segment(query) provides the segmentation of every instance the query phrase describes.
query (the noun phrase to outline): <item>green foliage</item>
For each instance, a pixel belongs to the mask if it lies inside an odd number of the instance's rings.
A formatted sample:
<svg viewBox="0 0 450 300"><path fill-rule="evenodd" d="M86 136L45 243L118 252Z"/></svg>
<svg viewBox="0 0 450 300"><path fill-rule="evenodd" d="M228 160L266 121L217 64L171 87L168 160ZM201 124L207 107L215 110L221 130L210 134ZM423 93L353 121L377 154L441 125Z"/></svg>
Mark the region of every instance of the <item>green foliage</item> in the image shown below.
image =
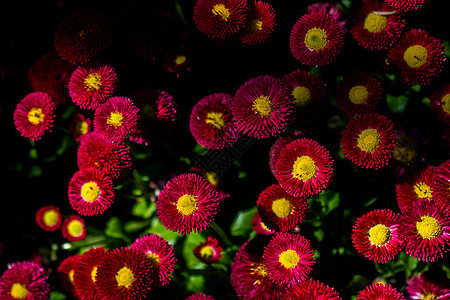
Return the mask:
<svg viewBox="0 0 450 300"><path fill-rule="evenodd" d="M255 206L251 208L246 210L240 211L237 213L231 225L230 230L231 235L236 236L248 237L251 231L252 232L253 231L253 227L251 223L253 216L257 211L257 207Z"/></svg>

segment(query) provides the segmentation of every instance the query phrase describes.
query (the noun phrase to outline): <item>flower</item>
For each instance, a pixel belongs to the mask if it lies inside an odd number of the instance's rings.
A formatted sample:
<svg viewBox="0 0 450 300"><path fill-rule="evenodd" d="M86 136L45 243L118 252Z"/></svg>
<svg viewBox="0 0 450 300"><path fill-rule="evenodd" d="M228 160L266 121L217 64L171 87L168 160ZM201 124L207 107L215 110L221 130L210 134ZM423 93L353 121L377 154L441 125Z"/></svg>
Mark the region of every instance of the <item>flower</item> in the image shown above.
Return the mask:
<svg viewBox="0 0 450 300"><path fill-rule="evenodd" d="M258 211L257 211L253 214L253 218L251 220L252 227L254 231L258 234L262 234L269 235L273 233L275 233L275 231L268 228L262 221L259 215Z"/></svg>
<svg viewBox="0 0 450 300"><path fill-rule="evenodd" d="M388 49L396 43L400 37L405 24L405 22L401 14L394 13L392 7L381 1L377 0L364 0L355 11L350 32L359 45L366 49L379 51Z"/></svg>
<svg viewBox="0 0 450 300"><path fill-rule="evenodd" d="M428 4L429 0L386 0L386 3L397 10L402 13L405 12L410 12L415 11L422 7L423 5Z"/></svg>
<svg viewBox="0 0 450 300"><path fill-rule="evenodd" d="M324 283L311 279L303 281L299 281L287 289L286 293L283 298L283 300L308 299L317 299L338 300L342 299L334 288L324 284Z"/></svg>
<svg viewBox="0 0 450 300"><path fill-rule="evenodd" d="M86 235L86 231L85 222L82 218L76 215L70 215L64 219L62 226L62 234L64 238L71 242L83 240L84 239Z"/></svg>
<svg viewBox="0 0 450 300"><path fill-rule="evenodd" d="M124 143L119 143L115 144L109 143L100 135L95 132L90 132L83 137L77 151L77 163L80 170L86 168L92 167L102 169L104 173L112 178L114 186L124 182L131 174L134 166L134 161L129 149Z"/></svg>
<svg viewBox="0 0 450 300"><path fill-rule="evenodd" d="M355 164L361 167L378 169L387 165L394 151L396 138L394 124L385 116L375 113L365 113L349 121L342 133L341 144L344 155Z"/></svg>
<svg viewBox="0 0 450 300"><path fill-rule="evenodd" d="M23 261L10 264L0 277L0 294L2 298L6 300L23 299L28 299L45 300L50 298L50 287L48 281L48 276L43 267L39 266L37 263L29 261Z"/></svg>
<svg viewBox="0 0 450 300"><path fill-rule="evenodd" d="M277 25L276 18L276 13L272 5L268 3L261 1L253 1L251 4L250 10L247 17L247 23L246 25L240 34L240 41L245 44L252 45L256 45L261 44L267 40L275 29Z"/></svg>
<svg viewBox="0 0 450 300"><path fill-rule="evenodd" d="M222 189L223 185L223 178L215 171L208 171L198 166L197 162L194 166L192 166L190 170L195 173L198 174L206 179L207 179L208 183L218 192L219 198L219 203L222 203L223 201L231 196L231 194L223 191Z"/></svg>
<svg viewBox="0 0 450 300"><path fill-rule="evenodd" d="M283 294L285 293L286 285L277 283L269 280L266 266L263 262L263 255L264 247L270 242L271 236L259 235L254 238L244 243L237 252L231 265L231 283L237 295L238 299L262 299L266 300L275 299L281 299Z"/></svg>
<svg viewBox="0 0 450 300"><path fill-rule="evenodd" d="M231 109L231 104L233 99L231 95L223 93L216 93L203 97L200 101L196 103L191 112L189 124L190 131L197 143L206 148L217 150L230 147L239 139L240 133L233 121L233 117Z"/></svg>
<svg viewBox="0 0 450 300"><path fill-rule="evenodd" d="M438 278L434 278L428 275L423 274L422 272L417 275L407 279L405 288L408 295L409 295L409 299L450 299L450 290L449 286L448 281Z"/></svg>
<svg viewBox="0 0 450 300"><path fill-rule="evenodd" d="M434 202L433 191L433 187L436 170L435 166L427 165L429 166L414 169L400 178L396 185L397 203L401 211L404 212L406 211L416 203L425 200Z"/></svg>
<svg viewBox="0 0 450 300"><path fill-rule="evenodd" d="M197 246L195 247L193 251L195 256L201 261L207 264L216 263L218 262L223 255L222 252L223 248L219 246L219 243L217 239L210 236L208 236L206 241L201 243Z"/></svg>
<svg viewBox="0 0 450 300"><path fill-rule="evenodd" d="M429 146L430 140L425 134L421 128L415 127L411 127L400 124L397 124L396 133L396 143L395 148L393 153L393 157L400 165L408 167L413 165L417 163L424 163L429 151L427 148Z"/></svg>
<svg viewBox="0 0 450 300"><path fill-rule="evenodd" d="M54 102L56 106L66 101L69 96L67 90L69 80L74 68L74 66L60 58L54 49L42 55L28 70L27 79L33 90L36 91L47 93Z"/></svg>
<svg viewBox="0 0 450 300"><path fill-rule="evenodd" d="M167 242L164 238L154 234L149 234L144 236L137 239L131 244L130 249L134 249L140 251L146 255L148 259L151 263L155 270L158 272L156 280L160 285L165 285L169 283L171 279L172 274L175 268L175 264L177 260L175 256L173 247Z"/></svg>
<svg viewBox="0 0 450 300"><path fill-rule="evenodd" d="M272 236L270 243L264 248L263 263L266 266L269 279L275 282L291 285L299 281L306 280L312 269L311 267L315 262L309 240L299 234L289 233L277 233Z"/></svg>
<svg viewBox="0 0 450 300"><path fill-rule="evenodd" d="M191 294L184 300L214 300L214 298L212 296L201 293L195 292Z"/></svg>
<svg viewBox="0 0 450 300"><path fill-rule="evenodd" d="M334 18L327 13L315 11L303 15L295 24L291 32L290 39L290 48L293 55L298 61L308 66L324 66L333 62L341 51L343 47L344 32Z"/></svg>
<svg viewBox="0 0 450 300"><path fill-rule="evenodd" d="M433 92L430 96L430 105L431 109L435 112L439 119L447 125L450 125L450 84L445 84L440 88Z"/></svg>
<svg viewBox="0 0 450 300"><path fill-rule="evenodd" d="M62 260L58 266L57 271L57 275L59 282L65 291L71 294L72 296L77 297L77 296L74 284L74 271L78 268L78 264L81 258L81 254L75 254L66 257Z"/></svg>
<svg viewBox="0 0 450 300"><path fill-rule="evenodd" d="M112 44L111 36L112 32L107 20L106 15L94 9L83 9L71 13L63 18L57 26L54 39L54 45L58 53L61 58L74 64L85 64L100 56L100 54Z"/></svg>
<svg viewBox="0 0 450 300"><path fill-rule="evenodd" d="M101 300L100 296L97 290L97 273L98 267L103 259L107 256L109 250L104 248L101 246L97 246L99 247L92 248L82 253L73 274L73 281L75 288L76 293L81 300Z"/></svg>
<svg viewBox="0 0 450 300"><path fill-rule="evenodd" d="M139 117L139 110L135 105L131 99L124 97L112 97L102 104L95 110L94 121L94 131L102 135L107 142L116 143L123 141L132 132L133 132L137 124Z"/></svg>
<svg viewBox="0 0 450 300"><path fill-rule="evenodd" d="M433 262L442 259L450 249L450 215L446 212L442 210L440 206L427 201L424 201L412 206L410 209L403 213L399 220L399 236L403 243L406 254L412 256L420 261Z"/></svg>
<svg viewBox="0 0 450 300"><path fill-rule="evenodd" d="M143 253L137 250L121 247L110 251L97 268L97 290L101 298L114 300L125 299L143 299L146 297L153 286L152 281L155 271L151 263Z"/></svg>
<svg viewBox="0 0 450 300"><path fill-rule="evenodd" d="M234 122L238 129L249 136L260 139L273 137L282 132L285 126L292 121L292 116L294 109L292 97L286 85L279 79L275 77L267 75L263 75L251 79L239 87L235 94L232 106L232 111Z"/></svg>
<svg viewBox="0 0 450 300"><path fill-rule="evenodd" d="M219 201L218 194L207 181L207 180L196 174L192 173L181 174L166 183L159 195L156 205L157 212L160 220L166 229L178 232L180 234L188 234L192 232L199 232L207 228L209 222L213 220L219 208Z"/></svg>
<svg viewBox="0 0 450 300"><path fill-rule="evenodd" d="M356 299L359 300L375 300L379 299L400 300L406 300L406 299L403 295L403 294L398 291L393 287L390 284L386 285L379 283L375 284L373 284L368 286L358 294Z"/></svg>
<svg viewBox="0 0 450 300"><path fill-rule="evenodd" d="M276 172L275 170L277 161L282 150L286 145L295 140L304 136L302 132L298 130L295 131L283 134L273 143L270 149L269 154L269 166L271 171L274 176L276 176Z"/></svg>
<svg viewBox="0 0 450 300"><path fill-rule="evenodd" d="M445 48L441 41L435 38L426 31L419 29L412 29L402 35L401 39L390 49L387 55L387 60L400 72L400 76L403 82L408 85L429 85L432 79L438 76L443 69L443 65L446 59Z"/></svg>
<svg viewBox="0 0 450 300"><path fill-rule="evenodd" d="M306 13L308 14L312 12L321 12L329 14L339 25L345 33L347 30L346 25L347 19L340 8L336 5L331 3L325 2L316 2L311 4L306 7Z"/></svg>
<svg viewBox="0 0 450 300"><path fill-rule="evenodd" d="M37 212L35 216L36 221L40 228L46 231L54 231L59 229L61 225L62 221L62 217L59 208L55 206L49 205L51 206L44 206L40 208Z"/></svg>
<svg viewBox="0 0 450 300"><path fill-rule="evenodd" d="M304 118L308 118L310 114L319 111L327 104L328 91L324 82L316 75L298 69L286 75L283 78L284 83L287 85L294 98L297 114L300 114Z"/></svg>
<svg viewBox="0 0 450 300"><path fill-rule="evenodd" d="M45 132L50 131L53 125L56 107L53 101L48 94L41 92L32 92L24 97L18 104L14 112L14 123L16 128L20 133L24 137L34 141L38 140L43 136Z"/></svg>
<svg viewBox="0 0 450 300"><path fill-rule="evenodd" d="M449 205L450 193L450 159L440 164L435 170L434 182L432 186L433 191L433 195L436 199L436 203L442 208L444 208L450 213Z"/></svg>
<svg viewBox="0 0 450 300"><path fill-rule="evenodd" d="M330 155L328 150L317 142L311 139L301 138L293 141L284 147L279 156L276 166L276 178L283 189L289 194L295 197L308 197L319 193L330 185L332 179L334 174L334 161Z"/></svg>
<svg viewBox="0 0 450 300"><path fill-rule="evenodd" d="M106 102L107 99L112 96L116 87L118 82L117 75L114 68L108 64L94 64L92 65L87 65L79 66L71 75L68 87L70 96L75 104L81 108L92 110L94 110L101 105Z"/></svg>
<svg viewBox="0 0 450 300"><path fill-rule="evenodd" d="M130 140L140 144L150 145L161 144L168 140L172 136L175 129L176 123L177 106L172 95L165 91L161 90L157 90L150 88L141 88L131 92L129 96L135 103L139 110L139 119L135 130L130 133Z"/></svg>
<svg viewBox="0 0 450 300"><path fill-rule="evenodd" d="M79 114L74 115L69 122L68 127L69 132L72 137L75 141L79 142L84 135L90 132L91 132L91 120L90 118L86 118L83 114L77 113Z"/></svg>
<svg viewBox="0 0 450 300"><path fill-rule="evenodd" d="M350 116L352 116L367 112L374 112L377 104L380 103L383 97L383 89L379 80L370 73L362 71L355 71L344 76L342 81L337 84L336 91L336 100L338 109Z"/></svg>
<svg viewBox="0 0 450 300"><path fill-rule="evenodd" d="M376 209L368 212L358 218L353 226L352 240L355 249L369 259L378 263L385 263L395 257L402 248L402 244L399 238L398 225L398 220L399 216L389 209Z"/></svg>
<svg viewBox="0 0 450 300"><path fill-rule="evenodd" d="M194 9L193 16L193 20L198 30L209 37L209 38L223 40L228 39L240 32L241 29L245 27L248 8L247 0L212 0L214 1L206 0L197 0Z"/></svg>
<svg viewBox="0 0 450 300"><path fill-rule="evenodd" d="M286 232L293 229L302 222L305 216L308 206L307 198L302 198L294 197L287 193L277 184L273 184L260 193L257 202L257 209L262 221L270 228L276 231Z"/></svg>
<svg viewBox="0 0 450 300"><path fill-rule="evenodd" d="M78 213L84 216L93 216L101 214L107 210L110 207L114 200L115 196L114 188L112 180L109 176L105 174L103 170L96 168L83 168L75 173L69 181L68 196L70 204Z"/></svg>

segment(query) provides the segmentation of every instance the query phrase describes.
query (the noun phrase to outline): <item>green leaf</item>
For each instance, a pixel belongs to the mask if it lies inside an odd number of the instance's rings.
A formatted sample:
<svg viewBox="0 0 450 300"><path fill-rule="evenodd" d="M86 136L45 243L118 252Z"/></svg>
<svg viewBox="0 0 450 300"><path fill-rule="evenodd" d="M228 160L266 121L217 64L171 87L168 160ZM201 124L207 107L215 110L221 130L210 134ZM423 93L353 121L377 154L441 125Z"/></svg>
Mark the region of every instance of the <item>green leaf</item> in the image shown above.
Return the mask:
<svg viewBox="0 0 450 300"><path fill-rule="evenodd" d="M450 42L448 41L444 41L443 44L445 46L446 52L445 50L445 55L448 57L450 57Z"/></svg>
<svg viewBox="0 0 450 300"><path fill-rule="evenodd" d="M143 229L150 225L151 221L151 220L147 219L149 220L132 220L127 222L124 226L124 230L127 232L135 232Z"/></svg>
<svg viewBox="0 0 450 300"><path fill-rule="evenodd" d="M397 97L390 94L388 94L387 97L387 102L388 106L393 113L403 113L406 108L406 106L409 100L409 97L405 95L401 95Z"/></svg>
<svg viewBox="0 0 450 300"><path fill-rule="evenodd" d="M204 269L206 265L198 259L195 255L193 251L195 247L196 247L201 243L205 241L205 238L199 233L190 233L184 241L182 250L183 256L184 260L185 258L187 268L192 269Z"/></svg>
<svg viewBox="0 0 450 300"><path fill-rule="evenodd" d="M152 234L156 234L163 237L169 244L173 246L181 236L181 235L176 232L166 229L162 223L160 222L158 218L153 218L151 222L151 226L150 227L144 234L148 234L148 233Z"/></svg>
<svg viewBox="0 0 450 300"><path fill-rule="evenodd" d="M319 242L321 242L324 238L324 232L323 230L319 228L320 229L316 229L313 234L314 234L314 235Z"/></svg>
<svg viewBox="0 0 450 300"><path fill-rule="evenodd" d="M420 92L421 88L421 86L419 85L414 85L410 87L411 90L415 92Z"/></svg>
<svg viewBox="0 0 450 300"><path fill-rule="evenodd" d="M257 211L257 207L255 206L247 210L241 211L238 212L232 223L230 227L230 234L234 236L239 236L248 237L249 234L253 231L253 227L251 223L252 218L253 220L253 216Z"/></svg>
<svg viewBox="0 0 450 300"><path fill-rule="evenodd" d="M110 237L122 239L128 242L130 242L129 238L124 234L122 227L122 223L118 217L112 217L107 221L105 229L105 234Z"/></svg>
<svg viewBox="0 0 450 300"><path fill-rule="evenodd" d="M58 291L53 291L50 293L50 297L49 300L62 300L66 299L66 295Z"/></svg>
<svg viewBox="0 0 450 300"><path fill-rule="evenodd" d="M206 155L208 153L209 149L203 147L199 144L197 144L194 146L193 153L200 156Z"/></svg>
<svg viewBox="0 0 450 300"><path fill-rule="evenodd" d="M428 107L430 107L430 99L429 97L425 97L422 99L422 103Z"/></svg>
<svg viewBox="0 0 450 300"><path fill-rule="evenodd" d="M366 203L362 206L367 207L374 203L377 199L378 198L374 197L373 198L366 202Z"/></svg>
<svg viewBox="0 0 450 300"><path fill-rule="evenodd" d="M62 114L61 118L64 119L64 120L69 118L74 112L76 108L76 106L75 105L71 105L66 108L66 109Z"/></svg>
<svg viewBox="0 0 450 300"><path fill-rule="evenodd" d="M156 204L145 199L141 200L143 201L139 201L134 204L132 208L132 214L137 217L142 217L140 218L146 219L150 218L156 210Z"/></svg>
<svg viewBox="0 0 450 300"><path fill-rule="evenodd" d="M31 148L29 153L29 157L33 159L37 159L38 157L38 153L36 148Z"/></svg>
<svg viewBox="0 0 450 300"><path fill-rule="evenodd" d="M203 275L195 274L190 274L187 279L185 285L187 290L191 292L201 291L204 290L205 284L205 279Z"/></svg>

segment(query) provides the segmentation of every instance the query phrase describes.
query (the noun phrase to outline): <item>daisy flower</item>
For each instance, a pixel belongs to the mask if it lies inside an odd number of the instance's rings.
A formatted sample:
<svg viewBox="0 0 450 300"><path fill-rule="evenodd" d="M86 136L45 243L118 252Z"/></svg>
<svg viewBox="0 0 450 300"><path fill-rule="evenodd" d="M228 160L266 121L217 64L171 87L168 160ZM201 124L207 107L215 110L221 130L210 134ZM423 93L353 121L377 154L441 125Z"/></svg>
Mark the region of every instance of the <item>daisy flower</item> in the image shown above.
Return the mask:
<svg viewBox="0 0 450 300"><path fill-rule="evenodd" d="M426 31L419 29L411 29L402 36L395 46L390 49L387 55L387 60L398 71L403 82L408 85L429 85L431 81L439 75L443 69L444 62L446 62L445 47L440 40L435 38Z"/></svg>
<svg viewBox="0 0 450 300"><path fill-rule="evenodd" d="M400 12L410 12L415 11L422 7L424 5L429 3L429 0L386 0L386 3Z"/></svg>
<svg viewBox="0 0 450 300"><path fill-rule="evenodd" d="M37 263L29 261L25 261L21 262L18 262L8 265L7 268L0 277L0 294L1 298L6 300L25 299L45 300L50 298L50 286L48 282L48 275L43 267L39 266Z"/></svg>
<svg viewBox="0 0 450 300"><path fill-rule="evenodd" d="M55 206L42 206L37 212L35 216L36 221L40 228L46 231L54 231L59 229L61 225L62 221L62 217L59 208Z"/></svg>
<svg viewBox="0 0 450 300"><path fill-rule="evenodd" d="M240 35L240 41L245 44L252 45L256 45L264 43L270 36L275 29L277 25L276 18L276 13L272 5L268 3L261 1L253 1L251 4L250 10L247 17L247 23Z"/></svg>
<svg viewBox="0 0 450 300"><path fill-rule="evenodd" d="M53 101L48 94L41 92L32 92L24 97L18 104L14 112L14 123L16 128L20 133L24 137L34 141L39 140L47 131L51 131L54 120L56 107Z"/></svg>
<svg viewBox="0 0 450 300"><path fill-rule="evenodd" d="M105 103L108 98L112 96L116 87L118 82L117 75L114 68L108 64L94 64L96 65L79 66L71 75L68 87L70 96L75 104L81 108L85 109L94 110L102 104Z"/></svg>
<svg viewBox="0 0 450 300"><path fill-rule="evenodd" d="M190 131L196 142L203 147L216 150L230 147L240 138L240 133L234 123L231 108L232 101L233 99L231 95L223 93L216 93L203 97L200 101L196 103L191 112L189 124Z"/></svg>
<svg viewBox="0 0 450 300"><path fill-rule="evenodd" d="M304 15L296 22L291 32L290 39L290 46L291 52L298 61L308 66L315 66L319 67L327 65L333 62L342 50L344 43L344 32L335 19L328 14L323 12L312 12Z"/></svg>
<svg viewBox="0 0 450 300"><path fill-rule="evenodd" d="M283 300L308 299L315 299L338 300L342 300L338 292L334 288L324 284L324 283L311 279L302 281L296 283L287 289L286 293L283 298Z"/></svg>
<svg viewBox="0 0 450 300"><path fill-rule="evenodd" d="M212 296L197 292L195 292L188 296L185 300L214 300L214 298Z"/></svg>
<svg viewBox="0 0 450 300"><path fill-rule="evenodd" d="M252 227L254 231L258 234L262 234L269 235L273 233L275 233L275 231L268 228L262 221L259 215L258 211L257 211L253 214L253 218L251 220Z"/></svg>
<svg viewBox="0 0 450 300"><path fill-rule="evenodd" d="M192 232L199 232L207 228L209 223L213 220L219 208L219 200L217 192L213 188L205 179L198 175L193 173L181 174L166 183L159 195L156 205L157 212L161 222L167 229L178 232L180 234L188 234Z"/></svg>
<svg viewBox="0 0 450 300"><path fill-rule="evenodd" d="M294 141L285 146L281 152L276 165L276 178L283 189L289 194L295 197L308 197L319 193L329 186L334 175L334 161L330 155L328 150L317 142L311 139L302 138Z"/></svg>
<svg viewBox="0 0 450 300"><path fill-rule="evenodd" d="M435 112L439 119L447 125L450 125L450 84L445 84L445 85L433 92L430 96L430 105L431 109Z"/></svg>
<svg viewBox="0 0 450 300"><path fill-rule="evenodd" d="M62 234L64 238L71 242L83 240L84 239L86 235L86 231L85 222L82 218L76 215L71 215L64 219L64 220L62 224Z"/></svg>
<svg viewBox="0 0 450 300"><path fill-rule="evenodd" d="M402 248L402 244L399 238L398 225L398 220L399 216L389 209L380 209L370 211L357 219L353 227L352 239L354 247L358 252L362 254L367 258L378 263L385 263L395 257Z"/></svg>
<svg viewBox="0 0 450 300"><path fill-rule="evenodd" d="M373 284L368 286L357 295L357 300L376 300L380 299L393 300L406 300L403 294L389 284L388 285L380 284Z"/></svg>
<svg viewBox="0 0 450 300"><path fill-rule="evenodd" d="M443 299L450 299L450 288L448 283L449 282L441 279L436 279L429 277L422 273L419 274L410 278L406 280L406 291L409 296L409 299Z"/></svg>
<svg viewBox="0 0 450 300"><path fill-rule="evenodd" d="M210 236L208 236L206 241L201 243L197 246L195 247L193 251L195 256L201 261L207 264L216 263L220 260L221 257L223 257L222 251L223 249L219 244L218 240L217 239Z"/></svg>
<svg viewBox="0 0 450 300"><path fill-rule="evenodd" d="M234 96L232 107L232 112L235 124L239 130L251 137L261 139L273 137L282 132L285 126L293 120L293 115L294 109L293 98L288 89L281 79L267 75L262 75L251 79L239 87Z"/></svg>
<svg viewBox="0 0 450 300"><path fill-rule="evenodd" d="M131 244L130 249L134 249L139 251L145 254L158 274L156 282L161 285L165 285L169 283L171 279L172 274L175 268L175 264L177 260L175 256L173 247L163 238L154 234L149 234L137 239Z"/></svg>
<svg viewBox="0 0 450 300"><path fill-rule="evenodd" d="M282 134L272 145L269 152L269 166L271 171L274 176L276 176L276 172L275 170L277 161L282 150L286 145L295 140L299 138L304 137L304 135L301 131L297 130L292 132Z"/></svg>
<svg viewBox="0 0 450 300"><path fill-rule="evenodd" d="M442 163L435 169L435 173L434 182L432 186L433 191L436 202L440 207L447 208L446 210L450 213L450 209L448 209L450 202L450 159Z"/></svg>
<svg viewBox="0 0 450 300"><path fill-rule="evenodd" d="M393 159L397 161L400 165L408 167L416 163L420 163L425 161L425 159L428 154L428 149L426 149L430 142L430 140L420 128L416 127L409 128L405 126L401 126L401 124L397 124L396 133L396 143L395 148L393 154Z"/></svg>
<svg viewBox="0 0 450 300"><path fill-rule="evenodd" d="M89 132L91 132L91 119L86 117L82 114L78 113L72 117L68 124L68 129L70 134L75 141L79 142L83 136Z"/></svg>
<svg viewBox="0 0 450 300"><path fill-rule="evenodd" d="M68 196L70 204L78 213L84 216L93 216L101 214L109 208L113 202L115 197L114 188L112 180L109 176L105 174L103 170L96 168L83 168L75 173L69 181Z"/></svg>
<svg viewBox="0 0 450 300"><path fill-rule="evenodd" d="M306 7L306 13L308 14L312 12L321 12L329 14L339 25L345 33L347 29L346 25L347 19L346 17L340 8L336 5L331 3L325 2L316 2L311 4Z"/></svg>
<svg viewBox="0 0 450 300"><path fill-rule="evenodd" d="M412 256L420 261L431 262L437 261L443 258L450 249L450 215L438 206L427 201L424 201L413 206L407 211L403 213L399 220L399 236L403 243L406 254Z"/></svg>
<svg viewBox="0 0 450 300"><path fill-rule="evenodd" d="M289 194L277 184L275 184L270 186L260 193L257 202L257 209L262 221L270 228L276 231L286 232L293 229L302 222L305 216L308 206L307 198L301 198L292 196Z"/></svg>
<svg viewBox="0 0 450 300"><path fill-rule="evenodd" d="M376 77L369 73L364 71L355 71L344 76L342 81L339 82L336 87L336 100L338 109L350 116L352 116L367 112L374 112L377 104L380 103L383 98L383 89L381 83Z"/></svg>
<svg viewBox="0 0 450 300"><path fill-rule="evenodd" d="M59 282L65 291L71 294L72 296L77 297L77 296L74 284L74 273L78 266L81 256L80 254L74 254L63 259L58 266L57 271L57 275Z"/></svg>
<svg viewBox="0 0 450 300"><path fill-rule="evenodd" d="M341 145L344 156L360 167L378 169L387 165L394 151L396 138L394 124L385 116L375 113L367 113L350 120L342 132Z"/></svg>

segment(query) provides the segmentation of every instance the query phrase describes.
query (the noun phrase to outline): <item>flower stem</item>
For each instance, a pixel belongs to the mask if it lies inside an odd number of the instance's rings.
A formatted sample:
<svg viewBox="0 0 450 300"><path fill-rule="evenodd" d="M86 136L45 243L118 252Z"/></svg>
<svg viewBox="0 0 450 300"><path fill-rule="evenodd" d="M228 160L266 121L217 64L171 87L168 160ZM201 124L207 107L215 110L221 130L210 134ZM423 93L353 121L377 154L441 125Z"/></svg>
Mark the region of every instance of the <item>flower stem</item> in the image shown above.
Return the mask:
<svg viewBox="0 0 450 300"><path fill-rule="evenodd" d="M227 235L218 224L213 221L212 220L209 224L222 239L224 243L228 246L232 246L233 244Z"/></svg>

